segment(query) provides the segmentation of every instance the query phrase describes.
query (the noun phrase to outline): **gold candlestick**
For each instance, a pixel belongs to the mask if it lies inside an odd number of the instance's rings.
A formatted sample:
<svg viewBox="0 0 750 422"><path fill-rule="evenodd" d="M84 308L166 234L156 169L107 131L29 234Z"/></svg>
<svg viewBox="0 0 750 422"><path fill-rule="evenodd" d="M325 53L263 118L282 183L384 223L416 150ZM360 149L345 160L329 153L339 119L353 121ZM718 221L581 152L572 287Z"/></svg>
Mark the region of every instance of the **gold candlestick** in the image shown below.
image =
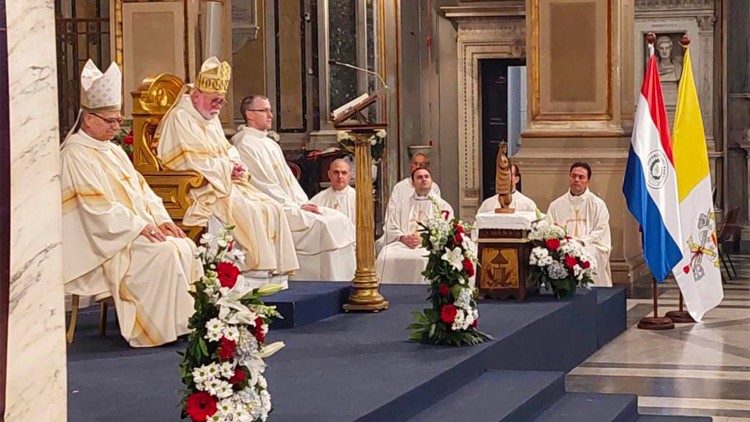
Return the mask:
<svg viewBox="0 0 750 422"><path fill-rule="evenodd" d="M356 182L356 253L357 267L353 281L353 289L347 303L343 305L344 312L355 311L378 312L389 308L389 303L379 292L379 282L374 267L375 263L374 232L374 216L371 167L372 163L370 140L373 131L362 133L351 133L354 139L355 148Z"/></svg>

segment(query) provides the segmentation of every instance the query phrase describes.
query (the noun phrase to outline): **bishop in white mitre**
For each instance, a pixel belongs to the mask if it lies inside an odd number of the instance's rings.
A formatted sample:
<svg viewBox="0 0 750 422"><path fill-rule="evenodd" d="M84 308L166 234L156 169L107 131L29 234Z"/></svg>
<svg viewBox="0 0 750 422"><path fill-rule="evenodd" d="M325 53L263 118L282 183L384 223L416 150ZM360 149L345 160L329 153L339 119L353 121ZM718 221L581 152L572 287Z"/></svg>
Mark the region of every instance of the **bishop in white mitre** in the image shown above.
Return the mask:
<svg viewBox="0 0 750 422"><path fill-rule="evenodd" d="M574 163L570 170L569 191L551 203L546 217L553 223L565 228L568 235L581 241L586 249L596 261L596 269L592 278L595 286L604 287L611 287L612 283L609 259L611 251L611 240L608 209L604 201L588 190L591 178L591 167L586 163Z"/></svg>
<svg viewBox="0 0 750 422"><path fill-rule="evenodd" d="M517 190L517 187L520 181L521 176L520 171L516 165L512 163L511 168L512 178L514 185L510 207L516 211L536 211L537 207L534 201ZM497 193L495 195L483 201L476 214L485 213L494 213L494 210L501 207Z"/></svg>
<svg viewBox="0 0 750 422"><path fill-rule="evenodd" d="M396 202L394 208L389 208L386 214L384 236L386 244L378 254L375 265L377 275L382 283L393 283L426 284L427 280L422 274L426 267L428 260L428 250L421 246L420 224L426 224L430 218L444 211L449 212L449 218L453 217L453 209L448 203L431 193L433 183L429 168L418 168L412 173L413 185L416 191L410 197Z"/></svg>
<svg viewBox="0 0 750 422"><path fill-rule="evenodd" d="M351 176L351 170L349 162L343 159L337 159L332 161L327 172L330 182L330 186L326 189L320 192L311 198L310 202L320 207L325 207L337 210L345 214L356 227L356 190L349 185L349 181Z"/></svg>
<svg viewBox="0 0 750 422"><path fill-rule="evenodd" d="M395 184L391 190L387 205L386 214L395 212L396 204L409 200L414 195L415 189L411 176L414 171L419 168L430 168L430 161L427 155L418 152L412 155L410 162L410 176L403 179ZM384 233L380 238L376 240L375 245L376 253L380 253L386 242ZM437 183L433 181L430 193L433 197L441 197L441 191Z"/></svg>
<svg viewBox="0 0 750 422"><path fill-rule="evenodd" d="M171 220L159 197L151 190L121 147L109 142L119 131L121 122L121 72L114 62L103 75L90 59L84 67L81 77L81 111L77 123L61 147L61 175L63 219L63 268L66 293L102 299L111 296L114 303L122 336L132 347L151 347L175 341L179 335L188 334L188 321L193 312L193 300L189 293L192 283L202 275L201 263L194 257L195 245Z"/></svg>
<svg viewBox="0 0 750 422"><path fill-rule="evenodd" d="M162 163L167 169L198 172L206 179L207 185L189 190L192 202L183 219L184 224L192 226L207 226L213 217L222 224L234 226L233 235L245 252L244 272L258 278L262 274L275 274L282 278L297 270L299 266L295 253L291 232L283 211L276 201L249 183L247 171L234 147L227 140L218 116L224 103L231 73L230 65L211 56L203 65L194 86L189 94L181 95L174 106L163 118L157 131L160 135L157 154ZM273 280L282 284L286 280Z"/></svg>
<svg viewBox="0 0 750 422"><path fill-rule="evenodd" d="M355 227L346 215L336 210L312 204L287 165L281 148L276 141L267 135L273 124L273 114L269 100L265 97L256 95L244 98L241 104L241 112L247 124L240 127L232 140L249 172L251 184L278 202L283 208L290 226L298 259L300 263L300 270L293 278L300 280L349 281L353 278L356 268L355 247Z"/></svg>

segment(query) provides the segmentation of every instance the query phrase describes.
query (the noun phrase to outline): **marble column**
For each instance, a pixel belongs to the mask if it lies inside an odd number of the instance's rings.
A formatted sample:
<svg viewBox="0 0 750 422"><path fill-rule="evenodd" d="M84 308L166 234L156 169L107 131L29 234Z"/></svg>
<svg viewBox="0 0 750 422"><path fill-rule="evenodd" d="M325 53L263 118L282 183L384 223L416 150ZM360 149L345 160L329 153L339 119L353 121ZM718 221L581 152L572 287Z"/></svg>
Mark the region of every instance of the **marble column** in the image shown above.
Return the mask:
<svg viewBox="0 0 750 422"><path fill-rule="evenodd" d="M63 298L61 243L61 207L59 177L59 149L54 4L51 0L5 1L8 29L9 99L0 97L0 101L9 101L11 181L11 242L6 397L5 421L66 421L66 351L64 335L65 312Z"/></svg>

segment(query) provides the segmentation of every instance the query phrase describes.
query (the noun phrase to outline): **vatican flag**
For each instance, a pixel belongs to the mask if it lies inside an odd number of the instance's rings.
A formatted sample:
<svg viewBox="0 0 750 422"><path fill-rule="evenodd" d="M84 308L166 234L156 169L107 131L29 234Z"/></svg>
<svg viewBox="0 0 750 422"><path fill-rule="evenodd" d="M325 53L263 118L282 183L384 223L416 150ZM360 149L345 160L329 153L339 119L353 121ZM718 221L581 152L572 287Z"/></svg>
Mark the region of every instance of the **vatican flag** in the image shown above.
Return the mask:
<svg viewBox="0 0 750 422"><path fill-rule="evenodd" d="M712 201L712 188L706 143L699 102L694 80L689 52L686 47L682 75L679 85L673 135L673 149L675 169L678 188L678 196L682 238L682 260L672 269L684 297L688 312L696 321L700 321L705 313L719 304L723 297L723 292L719 262L715 217Z"/></svg>

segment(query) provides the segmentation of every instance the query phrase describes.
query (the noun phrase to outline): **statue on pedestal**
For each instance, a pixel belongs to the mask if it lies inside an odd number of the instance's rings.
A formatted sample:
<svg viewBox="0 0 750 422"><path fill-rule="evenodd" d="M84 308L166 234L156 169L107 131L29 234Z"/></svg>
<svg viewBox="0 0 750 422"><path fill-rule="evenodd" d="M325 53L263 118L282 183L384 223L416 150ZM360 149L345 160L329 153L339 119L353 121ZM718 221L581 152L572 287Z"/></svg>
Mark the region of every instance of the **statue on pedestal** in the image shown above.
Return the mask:
<svg viewBox="0 0 750 422"><path fill-rule="evenodd" d="M515 188L511 170L511 162L506 151L508 150L506 141L501 141L496 160L496 180L495 185L498 196L498 200L500 207L495 209L495 213L513 213L514 209L510 208L512 200L512 195Z"/></svg>

